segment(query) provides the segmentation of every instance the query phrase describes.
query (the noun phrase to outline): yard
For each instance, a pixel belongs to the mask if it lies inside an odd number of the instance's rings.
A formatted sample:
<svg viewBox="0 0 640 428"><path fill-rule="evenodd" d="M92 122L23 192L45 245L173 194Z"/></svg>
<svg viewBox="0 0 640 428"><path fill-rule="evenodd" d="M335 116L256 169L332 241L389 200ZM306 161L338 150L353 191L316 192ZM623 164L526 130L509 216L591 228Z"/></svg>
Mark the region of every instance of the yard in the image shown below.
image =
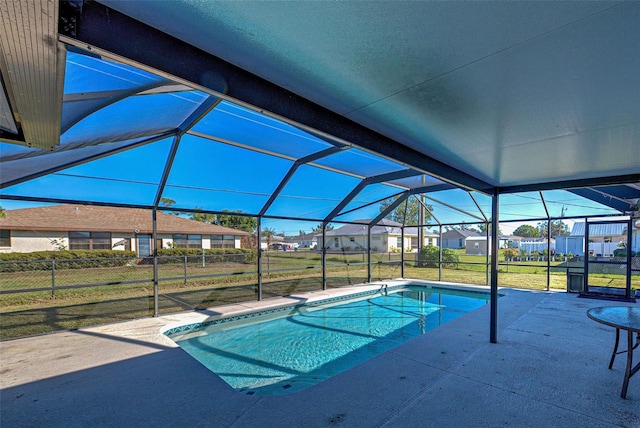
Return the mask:
<svg viewBox="0 0 640 428"><path fill-rule="evenodd" d="M56 270L54 281L49 270L4 273L0 277L0 334L0 339L36 334L149 316L153 316L153 267L149 265L132 265L121 267ZM187 257L174 262L159 265L159 313L164 314L258 299L256 263L208 263L199 257ZM266 251L262 258L263 298L322 289L321 255L313 251L284 252L280 251ZM499 267L499 286L527 289L547 289L547 261L507 262L502 258ZM328 253L327 258L327 287L332 288L367 282L366 253ZM458 251L459 264L442 268L442 281L484 285L488 283L485 256L466 255ZM400 253L373 253L371 275L373 281L401 277ZM438 281L440 270L436 267L419 267L414 254L408 253L405 257L405 277ZM566 268L581 266L581 262L568 263L559 261L550 263L549 282L551 289L566 290L567 284ZM589 285L623 287L624 276L612 274L590 275ZM640 289L640 276L636 273L631 282L634 289ZM33 289L38 291L10 293L19 289Z"/></svg>

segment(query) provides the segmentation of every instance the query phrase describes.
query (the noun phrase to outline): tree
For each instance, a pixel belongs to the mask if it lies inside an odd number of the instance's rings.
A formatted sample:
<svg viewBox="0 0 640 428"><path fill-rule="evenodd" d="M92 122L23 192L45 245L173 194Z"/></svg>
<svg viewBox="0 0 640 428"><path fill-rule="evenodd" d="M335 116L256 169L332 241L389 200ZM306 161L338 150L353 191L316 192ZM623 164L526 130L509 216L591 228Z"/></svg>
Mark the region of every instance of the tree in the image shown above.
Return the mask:
<svg viewBox="0 0 640 428"><path fill-rule="evenodd" d="M161 197L159 206L162 208L168 208L174 205L176 202L175 200L168 198L162 198ZM170 211L168 214L177 216L181 215L179 213Z"/></svg>
<svg viewBox="0 0 640 428"><path fill-rule="evenodd" d="M545 238L553 238L557 236L569 235L569 230L568 225L561 220L552 220L551 223L551 234L547 233L547 222L543 221L538 223L536 228L541 236Z"/></svg>
<svg viewBox="0 0 640 428"><path fill-rule="evenodd" d="M5 217L5 213L3 208L4 207L0 206L0 218L4 218Z"/></svg>
<svg viewBox="0 0 640 428"><path fill-rule="evenodd" d="M410 197L407 202L402 203L388 214L385 218L406 225L418 225L423 222L419 222L420 202L416 197ZM393 196L395 197L388 198L382 201L380 207L380 212L384 211L392 204L396 201L399 196ZM425 203L427 209L424 210L424 221L426 222L431 219L430 211L432 211L433 207Z"/></svg>
<svg viewBox="0 0 640 428"><path fill-rule="evenodd" d="M488 223L483 223L478 225L478 229L480 233L486 233L487 229L491 234L492 223L490 222ZM503 234L500 228L498 230L498 234L499 236Z"/></svg>
<svg viewBox="0 0 640 428"><path fill-rule="evenodd" d="M312 231L314 233L321 233L322 231L322 224L318 224ZM326 227L326 231L329 231L334 229L335 228L331 225L327 225Z"/></svg>
<svg viewBox="0 0 640 428"><path fill-rule="evenodd" d="M463 230L474 231L478 232L479 231L469 225L462 223L463 224L453 225L448 225L444 226L445 231L456 230Z"/></svg>
<svg viewBox="0 0 640 428"><path fill-rule="evenodd" d="M169 207L173 206L176 202L175 200L168 198L164 198L164 197L160 199L160 206L163 207Z"/></svg>
<svg viewBox="0 0 640 428"><path fill-rule="evenodd" d="M261 234L266 238L268 247L270 247L272 242L273 237L276 233L276 230L272 228L265 228L261 230Z"/></svg>
<svg viewBox="0 0 640 428"><path fill-rule="evenodd" d="M212 224L244 231L251 233L255 232L257 225L257 221L255 217L243 215L235 215L243 213L241 211L237 211L223 210L223 213L215 214L203 213L195 212L191 214L190 218L194 220L209 224ZM203 208L196 207L197 211L198 210Z"/></svg>
<svg viewBox="0 0 640 428"><path fill-rule="evenodd" d="M245 231L251 233L255 231L257 227L257 220L254 216L238 215L234 215L237 214L242 213L242 211L235 211L223 210L224 214L217 214L215 220L215 224L222 226Z"/></svg>
<svg viewBox="0 0 640 428"><path fill-rule="evenodd" d="M205 223L210 224L215 224L216 219L216 215L214 214L202 213L197 212L193 212L190 217L191 219ZM197 210L203 209L200 207L195 207L196 211Z"/></svg>
<svg viewBox="0 0 640 428"><path fill-rule="evenodd" d="M534 227L530 225L524 225L520 226L514 230L513 235L523 237L540 237L540 232Z"/></svg>

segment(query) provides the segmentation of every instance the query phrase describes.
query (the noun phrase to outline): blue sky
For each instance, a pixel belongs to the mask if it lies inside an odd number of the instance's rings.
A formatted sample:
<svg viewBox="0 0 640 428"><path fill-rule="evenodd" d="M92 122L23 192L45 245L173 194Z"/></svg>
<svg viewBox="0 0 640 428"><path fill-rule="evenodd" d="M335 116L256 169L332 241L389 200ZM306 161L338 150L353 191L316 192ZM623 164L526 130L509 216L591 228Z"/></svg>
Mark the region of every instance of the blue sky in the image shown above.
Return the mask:
<svg viewBox="0 0 640 428"><path fill-rule="evenodd" d="M331 148L332 144L303 130L264 114L223 100L182 137L162 197L175 200L175 207L186 209L199 208L212 211L235 210L250 213L259 212L297 159ZM74 124L61 138L61 148L89 146L94 150L109 150L111 142L123 141L136 142L177 128L204 103L214 100L209 94L183 87L167 92L162 85L172 82L136 68L91 56L68 52L65 79L65 95L68 99L63 108L63 124ZM166 138L3 189L1 194L122 204L152 205L171 152L173 138ZM408 167L353 147L300 166L267 211L266 215L313 219L307 222L264 218L263 226L288 234L311 230L365 177L403 170ZM477 222L482 215L470 195L460 189L431 193L425 202L433 207L433 216L442 223ZM375 217L380 211L380 204L372 202L400 193L402 189L384 184L374 184L364 188L335 220L350 221ZM609 214L613 212L572 194L562 191L544 192L550 216ZM547 217L538 193L501 196L500 220ZM0 156L33 150L0 142ZM486 215L490 216L491 198L474 192L474 197ZM17 209L35 204L0 199L3 209ZM23 161L48 167L47 162L53 156L43 155ZM500 228L508 234L520 223L509 223ZM436 179L428 178L427 183L439 183Z"/></svg>

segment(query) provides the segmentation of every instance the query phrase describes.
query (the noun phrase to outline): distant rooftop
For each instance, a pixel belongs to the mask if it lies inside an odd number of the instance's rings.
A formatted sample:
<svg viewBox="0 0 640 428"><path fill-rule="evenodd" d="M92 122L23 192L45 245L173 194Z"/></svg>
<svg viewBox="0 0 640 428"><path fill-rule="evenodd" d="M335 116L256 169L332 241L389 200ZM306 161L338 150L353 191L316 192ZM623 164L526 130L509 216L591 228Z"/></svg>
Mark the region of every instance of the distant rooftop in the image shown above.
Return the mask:
<svg viewBox="0 0 640 428"><path fill-rule="evenodd" d="M85 231L132 232L137 230L141 233L151 234L153 229L151 210L68 204L5 211L5 217L0 218L0 228L12 230L69 231ZM249 235L248 232L206 223L173 215L157 212L157 233L173 233L227 235Z"/></svg>

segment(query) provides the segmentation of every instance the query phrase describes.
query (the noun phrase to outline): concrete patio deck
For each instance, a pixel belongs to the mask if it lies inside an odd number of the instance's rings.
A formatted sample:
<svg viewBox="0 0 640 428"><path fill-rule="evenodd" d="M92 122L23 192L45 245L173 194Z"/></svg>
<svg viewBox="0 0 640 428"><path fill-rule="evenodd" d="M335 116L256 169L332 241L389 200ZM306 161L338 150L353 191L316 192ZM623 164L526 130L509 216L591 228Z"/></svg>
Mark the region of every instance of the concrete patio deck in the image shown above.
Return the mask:
<svg viewBox="0 0 640 428"><path fill-rule="evenodd" d="M489 344L489 305L402 345L318 385L295 394L273 397L254 397L235 392L227 384L157 332L162 327L190 317L197 318L201 313L175 315L0 342L1 426L6 427L199 427L491 427L502 426L535 427L640 427L640 378L631 378L627 399L620 398L625 356L618 356L612 371L607 369L615 330L588 319L585 313L591 307L633 304L578 298L573 294L506 290L507 294L499 300L498 344Z"/></svg>

